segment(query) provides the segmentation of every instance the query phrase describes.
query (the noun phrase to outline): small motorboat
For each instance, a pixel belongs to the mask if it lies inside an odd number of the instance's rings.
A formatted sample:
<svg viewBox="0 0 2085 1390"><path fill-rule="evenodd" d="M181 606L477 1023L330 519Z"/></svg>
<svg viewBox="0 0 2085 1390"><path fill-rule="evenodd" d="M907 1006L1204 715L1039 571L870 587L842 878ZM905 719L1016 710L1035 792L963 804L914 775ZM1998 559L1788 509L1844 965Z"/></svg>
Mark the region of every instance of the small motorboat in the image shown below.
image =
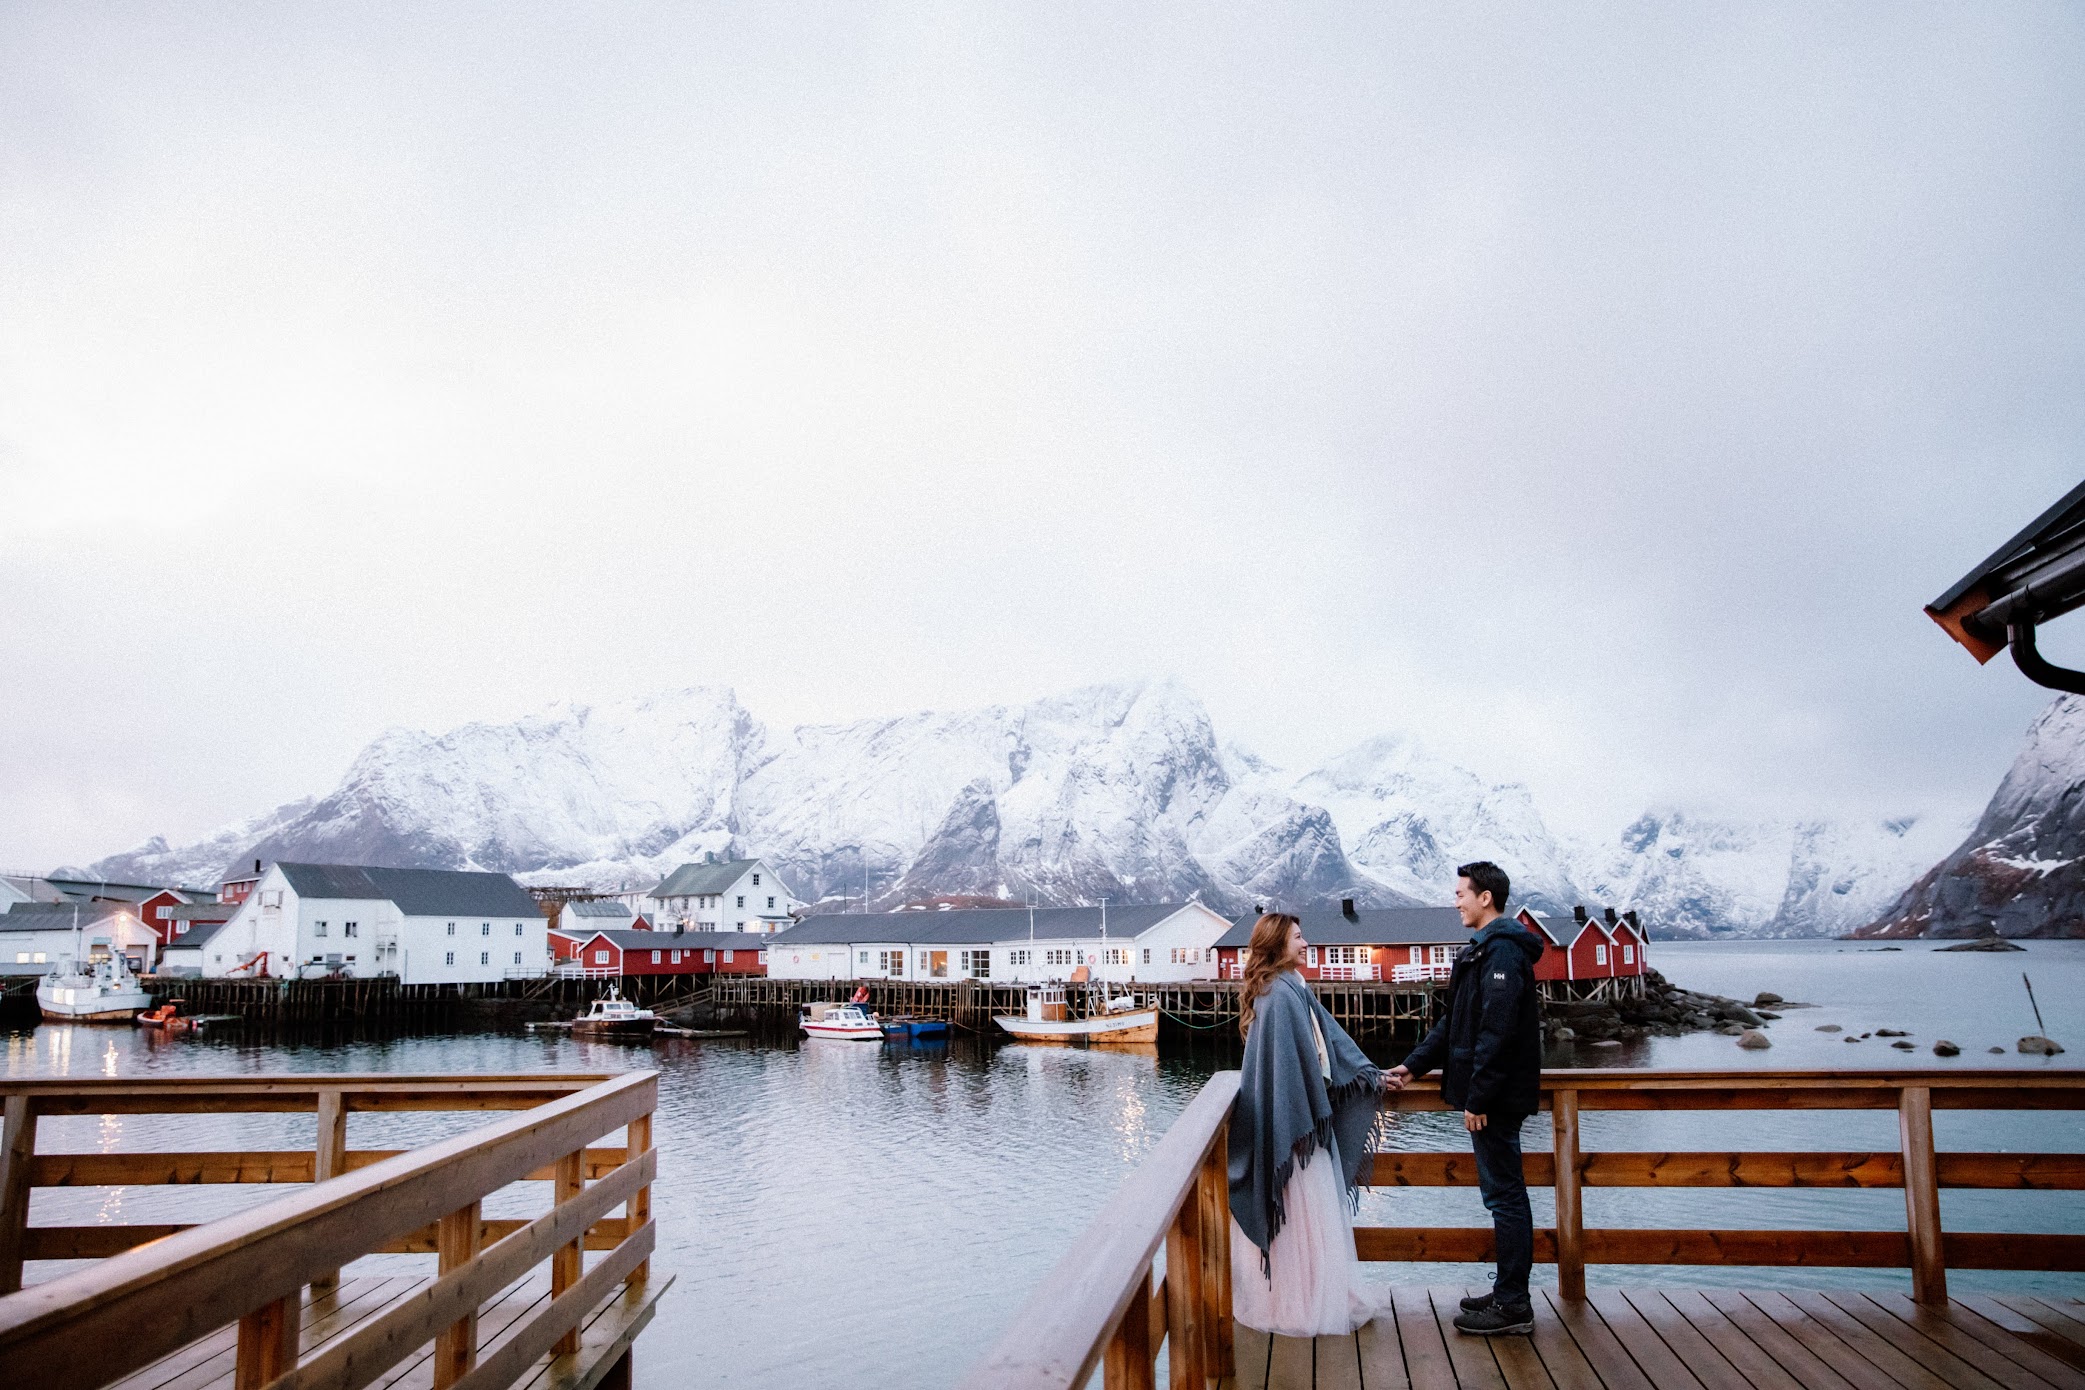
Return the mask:
<svg viewBox="0 0 2085 1390"><path fill-rule="evenodd" d="M573 1037L649 1040L659 1022L658 1015L621 997L616 989L612 987L607 995L592 1002L588 1012L575 1018L570 1025Z"/></svg>
<svg viewBox="0 0 2085 1390"><path fill-rule="evenodd" d="M168 1034L186 1033L199 1030L201 1025L197 1020L179 1015L179 1000L169 1000L156 1008L137 1014L134 1021L139 1026L157 1029Z"/></svg>
<svg viewBox="0 0 2085 1390"><path fill-rule="evenodd" d="M1105 999L1100 1010L1083 1017L1072 1017L1064 987L1049 983L1028 989L1024 1016L994 1016L995 1024L1018 1039L1034 1042L1068 1042L1076 1040L1099 1044L1155 1044L1158 1036L1158 1011L1130 993Z"/></svg>
<svg viewBox="0 0 2085 1390"><path fill-rule="evenodd" d="M809 1037L836 1040L881 1042L885 1036L883 1027L875 1015L855 1004L811 1004L800 1014L800 1028Z"/></svg>
<svg viewBox="0 0 2085 1390"><path fill-rule="evenodd" d="M950 1034L950 1025L946 1020L923 1019L909 1016L880 1020L884 1037L894 1040L917 1040L946 1039Z"/></svg>

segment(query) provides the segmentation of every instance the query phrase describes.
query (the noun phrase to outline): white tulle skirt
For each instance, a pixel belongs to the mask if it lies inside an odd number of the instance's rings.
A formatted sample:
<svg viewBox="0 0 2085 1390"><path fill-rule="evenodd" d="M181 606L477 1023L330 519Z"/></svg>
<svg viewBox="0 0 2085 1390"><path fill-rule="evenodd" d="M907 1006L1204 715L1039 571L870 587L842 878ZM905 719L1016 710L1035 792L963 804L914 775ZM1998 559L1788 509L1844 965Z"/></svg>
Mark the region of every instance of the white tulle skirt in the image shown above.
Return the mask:
<svg viewBox="0 0 2085 1390"><path fill-rule="evenodd" d="M1270 1275L1262 1273L1261 1253L1234 1220L1230 1220L1234 1319L1243 1325L1277 1335L1302 1337L1349 1334L1376 1316L1378 1304L1361 1281L1351 1218L1345 1204L1336 1147L1328 1146L1292 1172L1286 1191L1286 1220L1268 1250Z"/></svg>

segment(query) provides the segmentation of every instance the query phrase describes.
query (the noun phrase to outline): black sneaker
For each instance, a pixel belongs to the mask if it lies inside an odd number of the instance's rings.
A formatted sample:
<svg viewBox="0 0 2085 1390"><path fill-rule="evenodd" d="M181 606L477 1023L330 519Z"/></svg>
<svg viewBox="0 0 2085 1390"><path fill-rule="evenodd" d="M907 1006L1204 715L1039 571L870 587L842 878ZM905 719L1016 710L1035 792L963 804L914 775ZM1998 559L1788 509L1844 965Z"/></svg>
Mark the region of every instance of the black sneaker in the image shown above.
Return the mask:
<svg viewBox="0 0 2085 1390"><path fill-rule="evenodd" d="M1492 1308L1495 1303L1495 1295L1489 1291L1482 1294L1463 1297L1460 1301L1460 1306L1463 1312L1468 1313L1477 1312Z"/></svg>
<svg viewBox="0 0 2085 1390"><path fill-rule="evenodd" d="M1454 1319L1454 1325L1459 1332L1477 1336L1528 1335L1532 1333L1534 1324L1531 1304L1515 1308L1501 1307L1494 1302L1492 1306L1462 1313Z"/></svg>

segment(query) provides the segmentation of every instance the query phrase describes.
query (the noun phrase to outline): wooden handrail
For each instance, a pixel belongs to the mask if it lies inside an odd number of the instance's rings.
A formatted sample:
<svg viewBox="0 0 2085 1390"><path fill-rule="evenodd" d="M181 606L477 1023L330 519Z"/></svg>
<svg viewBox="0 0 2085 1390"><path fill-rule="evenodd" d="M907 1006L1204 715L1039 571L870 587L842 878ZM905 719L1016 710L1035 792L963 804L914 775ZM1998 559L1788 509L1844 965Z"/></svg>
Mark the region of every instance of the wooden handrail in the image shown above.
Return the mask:
<svg viewBox="0 0 2085 1390"><path fill-rule="evenodd" d="M1052 1270L1015 1317L1011 1327L960 1383L967 1390L1042 1390L1085 1385L1128 1313L1148 1318L1147 1299L1153 1258L1195 1193L1207 1157L1225 1130L1240 1076L1228 1070L1212 1077ZM1168 1287L1186 1271L1173 1269L1169 1258ZM1156 1340L1145 1334L1147 1355L1157 1354ZM1134 1346L1139 1331L1132 1320L1127 1341Z"/></svg>
<svg viewBox="0 0 2085 1390"><path fill-rule="evenodd" d="M1554 1150L1524 1156L1530 1185L1557 1185L1558 1229L1536 1232L1536 1260L1557 1263L1560 1292L1568 1299L1583 1298L1587 1263L1620 1263L1911 1267L1919 1301L1945 1300L1945 1268L2085 1270L2085 1235L1943 1232L1936 1192L1941 1187L2024 1190L2085 1189L2085 1154L1934 1153L1931 1112L1944 1109L2085 1109L2085 1072L2034 1068L1854 1071L1622 1069L1546 1070L1541 1099L1556 1132ZM1211 1079L1045 1278L1006 1331L961 1383L966 1390L1066 1390L1084 1384L1104 1358L1108 1390L1151 1386L1151 1360L1167 1341L1175 1387L1220 1379L1229 1356L1229 1230L1220 1163L1239 1074L1224 1071ZM1592 1187L1901 1187L1907 1195L1906 1231L1586 1229L1580 1191ZM1762 1110L1878 1109L1898 1111L1902 1143L1896 1153L1582 1151L1578 1124L1584 1110ZM1493 1257L1490 1227L1356 1228L1357 1253L1366 1260L1479 1262ZM1467 1150L1380 1153L1372 1177L1381 1186L1475 1185L1475 1163ZM1385 1100L1386 1110L1445 1111L1436 1082L1418 1082ZM1165 1242L1167 1275L1154 1283L1153 1257Z"/></svg>
<svg viewBox="0 0 2085 1390"><path fill-rule="evenodd" d="M454 1137L376 1161L325 1182L111 1257L87 1268L0 1298L0 1362L39 1366L39 1384L49 1390L86 1390L144 1365L235 1319L241 1322L242 1382L248 1359L279 1374L282 1308L294 1312L301 1289L359 1256L438 1224L445 1271L460 1276L488 1256L477 1248L486 1234L532 1228L525 1222L479 1222L475 1209L483 1196L549 1167L574 1164L593 1139L646 1120L656 1105L657 1075L640 1072L612 1078L496 1077L482 1106L470 1104L475 1078L258 1078L238 1084L173 1084L155 1101L148 1082L66 1088L34 1082L7 1098L40 1113L95 1113L94 1105L114 1101L131 1113L188 1108L207 1094L265 1108L319 1108L321 1091L337 1091L347 1108L509 1108L521 1096L541 1097L529 1109ZM624 1277L650 1254L652 1228L623 1222L608 1261ZM648 1153L629 1163L622 1170L639 1174L615 1185L615 1194L627 1201L647 1185L655 1168ZM460 1384L484 1381L459 1352L449 1371ZM560 1338L568 1325L545 1313ZM33 1144L18 1172L33 1167Z"/></svg>

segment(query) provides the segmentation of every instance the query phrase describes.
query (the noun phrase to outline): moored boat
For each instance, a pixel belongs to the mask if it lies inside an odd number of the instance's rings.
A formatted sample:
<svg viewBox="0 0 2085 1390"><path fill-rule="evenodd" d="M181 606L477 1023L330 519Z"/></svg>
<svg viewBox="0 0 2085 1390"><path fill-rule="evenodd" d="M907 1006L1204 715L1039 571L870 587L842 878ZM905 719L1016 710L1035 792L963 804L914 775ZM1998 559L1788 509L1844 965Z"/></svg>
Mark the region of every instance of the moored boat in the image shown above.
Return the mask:
<svg viewBox="0 0 2085 1390"><path fill-rule="evenodd" d="M885 1037L895 1040L907 1039L916 1040L945 1039L950 1035L950 1027L947 1021L905 1016L881 1020L881 1026Z"/></svg>
<svg viewBox="0 0 2085 1390"><path fill-rule="evenodd" d="M1072 1017L1063 986L1050 984L1030 987L1023 1016L993 1016L996 1024L1014 1037L1025 1041L1050 1042L1082 1041L1104 1045L1156 1043L1158 1035L1158 1010L1144 1005L1134 993L1108 998L1099 1011L1082 1017Z"/></svg>
<svg viewBox="0 0 2085 1390"><path fill-rule="evenodd" d="M858 1005L848 1004L811 1004L800 1014L800 1028L808 1037L852 1041L882 1041L885 1035L883 1027L875 1016Z"/></svg>
<svg viewBox="0 0 2085 1390"><path fill-rule="evenodd" d="M622 998L617 990L612 988L606 996L593 1001L587 1013L572 1020L571 1032L574 1037L645 1040L650 1038L659 1021L657 1014Z"/></svg>
<svg viewBox="0 0 2085 1390"><path fill-rule="evenodd" d="M128 1022L151 1003L150 994L139 983L121 956L82 967L76 960L50 972L37 984L36 995L42 1017L56 1021L83 1022Z"/></svg>
<svg viewBox="0 0 2085 1390"><path fill-rule="evenodd" d="M139 1026L157 1029L169 1034L190 1032L198 1029L200 1025L197 1020L179 1015L179 1000L169 1000L156 1008L136 1014L134 1022Z"/></svg>

